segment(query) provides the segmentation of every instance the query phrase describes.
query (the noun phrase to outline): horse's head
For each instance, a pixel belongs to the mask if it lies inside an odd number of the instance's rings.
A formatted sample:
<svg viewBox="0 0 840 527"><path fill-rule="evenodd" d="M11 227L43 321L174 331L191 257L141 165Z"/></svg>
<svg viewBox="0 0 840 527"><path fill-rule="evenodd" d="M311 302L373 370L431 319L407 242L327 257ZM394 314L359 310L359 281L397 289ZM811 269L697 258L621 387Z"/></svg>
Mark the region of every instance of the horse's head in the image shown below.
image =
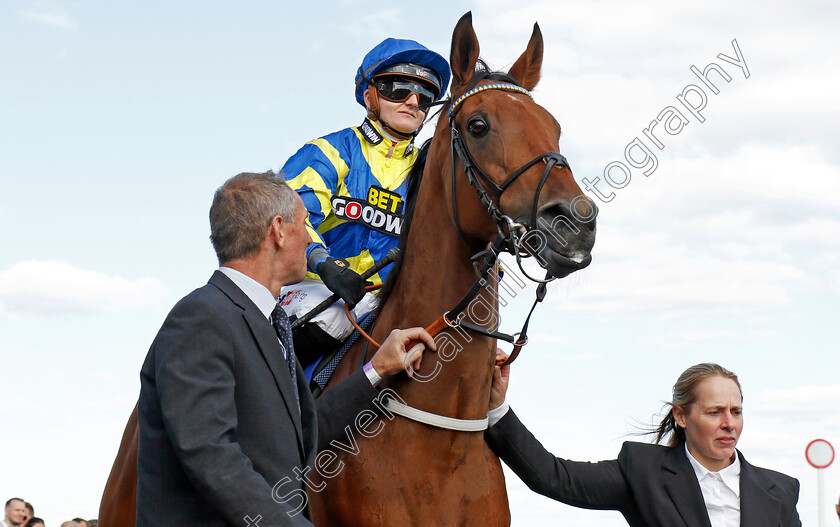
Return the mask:
<svg viewBox="0 0 840 527"><path fill-rule="evenodd" d="M479 45L471 23L471 13L466 13L454 29L450 61L453 73L449 122L442 116L436 138L450 143L437 145L438 162L450 162L442 171L448 176L443 186L454 223L466 238L487 243L500 232L509 237L508 248L520 253L533 255L552 277L562 277L587 266L591 260L590 250L594 246L596 205L584 196L563 156L559 154L560 126L550 113L533 101L529 92L539 81L543 49L541 32L536 24L526 50L506 74L487 71L479 59Z"/></svg>

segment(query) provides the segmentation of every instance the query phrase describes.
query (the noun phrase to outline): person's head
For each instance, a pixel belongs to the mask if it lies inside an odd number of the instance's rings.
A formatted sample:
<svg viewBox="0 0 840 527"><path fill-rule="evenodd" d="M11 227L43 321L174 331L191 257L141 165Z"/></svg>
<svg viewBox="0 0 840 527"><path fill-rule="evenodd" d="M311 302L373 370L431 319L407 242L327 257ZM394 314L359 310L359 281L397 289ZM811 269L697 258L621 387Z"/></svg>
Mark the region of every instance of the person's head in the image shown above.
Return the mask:
<svg viewBox="0 0 840 527"><path fill-rule="evenodd" d="M5 505L5 517L8 522L16 526L21 524L25 513L25 501L19 498L10 498Z"/></svg>
<svg viewBox="0 0 840 527"><path fill-rule="evenodd" d="M89 527L89 525L87 521L81 518L74 518L73 521L77 523L82 527Z"/></svg>
<svg viewBox="0 0 840 527"><path fill-rule="evenodd" d="M229 179L216 191L210 211L211 241L221 265L248 259L260 253L266 243L282 248L282 261L277 262L289 275L287 283L295 283L303 279L306 273L306 257L305 250L311 241L305 222L308 213L299 196L285 182L282 177L271 172L261 173L241 173Z"/></svg>
<svg viewBox="0 0 840 527"><path fill-rule="evenodd" d="M61 527L80 527L78 523L74 521L70 520L72 521L66 521L61 524Z"/></svg>
<svg viewBox="0 0 840 527"><path fill-rule="evenodd" d="M45 524L43 519L36 517L31 517L26 523L24 527L45 527Z"/></svg>
<svg viewBox="0 0 840 527"><path fill-rule="evenodd" d="M32 504L28 502L24 502L24 516L22 522L24 526L34 515L34 508Z"/></svg>
<svg viewBox="0 0 840 527"><path fill-rule="evenodd" d="M379 121L390 132L405 136L413 135L420 129L428 111L427 105L440 99L448 87L450 71L447 61L441 56L413 40L387 38L367 53L357 71L355 79L356 84L355 95L357 102L367 110L369 118Z"/></svg>
<svg viewBox="0 0 840 527"><path fill-rule="evenodd" d="M732 372L714 363L702 363L689 368L682 373L673 388L672 401L667 404L669 411L655 431L657 444L665 437L669 437L668 446L675 446L686 443L693 456L710 470L718 470L730 464L735 454L735 448L743 426L742 407L743 398L738 377Z"/></svg>

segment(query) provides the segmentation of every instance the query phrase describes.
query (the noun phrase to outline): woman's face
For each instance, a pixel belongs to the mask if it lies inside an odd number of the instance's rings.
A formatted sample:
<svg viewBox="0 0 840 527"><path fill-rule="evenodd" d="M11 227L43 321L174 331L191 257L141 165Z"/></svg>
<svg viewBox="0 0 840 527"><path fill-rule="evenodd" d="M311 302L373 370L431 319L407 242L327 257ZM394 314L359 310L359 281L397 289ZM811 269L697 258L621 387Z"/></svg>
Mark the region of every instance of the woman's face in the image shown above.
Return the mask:
<svg viewBox="0 0 840 527"><path fill-rule="evenodd" d="M377 93L380 119L399 132L408 135L412 134L420 128L426 118L426 113L418 109L418 97L416 93L411 94L407 99L401 102L394 102L386 99ZM369 101L370 91L365 91L365 99L368 109L371 106Z"/></svg>
<svg viewBox="0 0 840 527"><path fill-rule="evenodd" d="M737 384L731 379L715 375L700 382L696 388L696 400L685 412L678 408L674 408L674 417L678 425L685 429L687 446L692 456L710 471L718 471L734 462L736 444L743 427L742 404L741 394Z"/></svg>

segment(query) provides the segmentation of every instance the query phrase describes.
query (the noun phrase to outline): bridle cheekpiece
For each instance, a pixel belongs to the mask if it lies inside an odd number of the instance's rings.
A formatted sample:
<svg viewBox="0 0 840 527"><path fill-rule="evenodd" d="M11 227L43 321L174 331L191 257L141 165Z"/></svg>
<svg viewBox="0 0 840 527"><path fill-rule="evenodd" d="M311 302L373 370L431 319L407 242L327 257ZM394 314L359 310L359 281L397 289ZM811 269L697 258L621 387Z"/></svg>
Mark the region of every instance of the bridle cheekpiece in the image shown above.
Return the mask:
<svg viewBox="0 0 840 527"><path fill-rule="evenodd" d="M523 242L530 232L537 230L537 215L540 193L552 168L557 167L570 167L565 157L558 152L552 151L539 155L512 173L500 185L492 180L480 167L470 152L459 128L455 121L455 117L462 103L468 98L488 90L500 90L525 94L534 99L529 90L515 84L499 82L477 86L465 92L451 104L448 115L450 124L452 147L452 206L455 223L461 236L465 237L459 221L455 189L456 185L455 154L464 166L469 183L475 187L480 200L497 226L499 237L503 239L508 251L516 257L517 263L524 275L534 282L543 283L551 281L555 278L548 275L543 279L533 277L524 269L521 259L523 255L529 255ZM546 165L536 190L533 201L531 223L530 227L518 222L504 214L490 195L485 185L495 192L500 200L503 192L522 174L541 160Z"/></svg>

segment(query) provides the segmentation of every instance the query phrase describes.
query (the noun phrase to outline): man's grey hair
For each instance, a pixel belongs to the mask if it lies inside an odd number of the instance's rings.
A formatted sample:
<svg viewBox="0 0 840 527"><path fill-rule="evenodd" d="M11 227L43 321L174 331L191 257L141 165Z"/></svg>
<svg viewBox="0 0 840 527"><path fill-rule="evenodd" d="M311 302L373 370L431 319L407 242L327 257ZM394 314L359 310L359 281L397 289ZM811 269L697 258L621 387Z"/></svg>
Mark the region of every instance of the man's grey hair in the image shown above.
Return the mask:
<svg viewBox="0 0 840 527"><path fill-rule="evenodd" d="M265 173L241 173L227 180L215 193L209 215L211 231L210 238L220 264L249 257L258 251L265 237L273 217L280 216L284 222L294 222L297 212L298 202L295 191L288 186L282 175L270 171Z"/></svg>

